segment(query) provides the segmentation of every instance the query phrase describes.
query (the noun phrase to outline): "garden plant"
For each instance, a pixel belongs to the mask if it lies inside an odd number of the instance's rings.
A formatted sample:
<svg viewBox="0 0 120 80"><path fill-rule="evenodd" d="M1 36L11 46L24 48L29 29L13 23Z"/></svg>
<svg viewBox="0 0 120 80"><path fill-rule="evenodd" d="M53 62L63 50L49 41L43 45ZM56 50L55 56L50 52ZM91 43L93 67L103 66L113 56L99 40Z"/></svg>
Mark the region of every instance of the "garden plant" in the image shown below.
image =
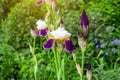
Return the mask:
<svg viewBox="0 0 120 80"><path fill-rule="evenodd" d="M115 1L109 0L0 0L0 80L120 80L120 63L120 34L119 36L120 30L120 1L118 0L113 0Z"/></svg>

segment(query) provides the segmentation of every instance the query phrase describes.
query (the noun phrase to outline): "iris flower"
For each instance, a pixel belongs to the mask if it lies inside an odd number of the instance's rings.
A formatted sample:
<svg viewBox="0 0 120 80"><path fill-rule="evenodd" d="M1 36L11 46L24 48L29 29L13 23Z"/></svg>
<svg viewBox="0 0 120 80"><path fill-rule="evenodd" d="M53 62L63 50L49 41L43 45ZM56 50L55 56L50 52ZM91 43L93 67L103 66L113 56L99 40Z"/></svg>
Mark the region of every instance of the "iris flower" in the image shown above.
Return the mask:
<svg viewBox="0 0 120 80"><path fill-rule="evenodd" d="M64 41L66 51L69 53L74 51L76 49L72 42L70 38L71 34L67 31L63 28L65 27L57 27L59 28L54 31L50 32L51 38L48 40L47 41L43 46L44 49L47 50L51 49L55 41L62 42L60 41Z"/></svg>
<svg viewBox="0 0 120 80"><path fill-rule="evenodd" d="M36 22L38 31L37 30L37 35L44 36L46 36L48 31L47 25L46 25L45 21L39 20Z"/></svg>

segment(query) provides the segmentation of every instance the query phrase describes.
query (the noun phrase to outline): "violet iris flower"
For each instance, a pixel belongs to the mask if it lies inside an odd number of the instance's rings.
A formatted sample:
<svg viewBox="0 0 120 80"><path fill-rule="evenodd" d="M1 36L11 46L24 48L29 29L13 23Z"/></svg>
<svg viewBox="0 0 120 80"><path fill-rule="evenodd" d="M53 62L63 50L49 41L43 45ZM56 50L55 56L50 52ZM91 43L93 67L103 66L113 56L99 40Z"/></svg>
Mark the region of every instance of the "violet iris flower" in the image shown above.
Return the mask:
<svg viewBox="0 0 120 80"><path fill-rule="evenodd" d="M60 41L64 41L65 45L66 52L70 53L71 52L72 52L76 49L72 42L70 38L71 34L62 27L57 27L59 28L54 31L50 32L51 37L43 46L44 49L47 50L51 49L55 41L62 42Z"/></svg>
<svg viewBox="0 0 120 80"><path fill-rule="evenodd" d="M47 26L45 22L46 21L39 20L36 22L38 31L37 30L37 35L42 36L46 36L48 31Z"/></svg>

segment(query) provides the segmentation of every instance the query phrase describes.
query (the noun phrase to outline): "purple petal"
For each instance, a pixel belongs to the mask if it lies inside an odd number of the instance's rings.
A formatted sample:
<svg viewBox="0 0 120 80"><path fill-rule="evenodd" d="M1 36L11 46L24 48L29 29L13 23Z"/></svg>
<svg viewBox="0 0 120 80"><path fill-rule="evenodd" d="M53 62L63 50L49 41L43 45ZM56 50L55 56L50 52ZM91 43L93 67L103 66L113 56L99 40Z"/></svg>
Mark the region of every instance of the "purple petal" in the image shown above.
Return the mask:
<svg viewBox="0 0 120 80"><path fill-rule="evenodd" d="M43 4L43 0L40 0L37 2L37 6L41 6Z"/></svg>
<svg viewBox="0 0 120 80"><path fill-rule="evenodd" d="M51 49L54 41L55 40L51 38L51 39L48 40L43 46L44 49L47 50Z"/></svg>
<svg viewBox="0 0 120 80"><path fill-rule="evenodd" d="M66 40L65 43L65 48L68 53L72 52L76 49L71 40L69 39L70 40Z"/></svg>
<svg viewBox="0 0 120 80"><path fill-rule="evenodd" d="M48 31L48 29L46 27L45 29L41 29L37 31L37 35L44 36L46 36Z"/></svg>
<svg viewBox="0 0 120 80"><path fill-rule="evenodd" d="M82 12L81 23L82 28L83 27L87 27L89 25L89 21L87 16L85 10Z"/></svg>

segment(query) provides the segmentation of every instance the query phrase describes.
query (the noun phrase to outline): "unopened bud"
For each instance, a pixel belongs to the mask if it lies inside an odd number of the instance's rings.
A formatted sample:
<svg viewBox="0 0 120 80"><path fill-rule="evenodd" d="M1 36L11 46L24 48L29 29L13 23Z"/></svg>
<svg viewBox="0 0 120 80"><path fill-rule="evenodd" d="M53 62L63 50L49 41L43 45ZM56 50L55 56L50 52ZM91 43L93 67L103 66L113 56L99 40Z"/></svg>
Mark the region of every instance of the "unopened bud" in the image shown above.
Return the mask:
<svg viewBox="0 0 120 80"><path fill-rule="evenodd" d="M34 29L35 28L31 28L31 32L30 32L33 38L34 38L38 35L37 34Z"/></svg>
<svg viewBox="0 0 120 80"><path fill-rule="evenodd" d="M58 8L57 13L58 15L60 12L60 8Z"/></svg>
<svg viewBox="0 0 120 80"><path fill-rule="evenodd" d="M53 31L54 29L54 27L51 23L50 25L50 31Z"/></svg>
<svg viewBox="0 0 120 80"><path fill-rule="evenodd" d="M74 50L72 53L72 55L75 62L76 60L76 55Z"/></svg>
<svg viewBox="0 0 120 80"><path fill-rule="evenodd" d="M78 72L81 77L82 75L82 70L79 64L77 64L76 67Z"/></svg>
<svg viewBox="0 0 120 80"><path fill-rule="evenodd" d="M33 52L33 48L32 48L31 44L29 44L30 52L32 53Z"/></svg>
<svg viewBox="0 0 120 80"><path fill-rule="evenodd" d="M55 10L56 4L56 0L52 0L52 10Z"/></svg>
<svg viewBox="0 0 120 80"><path fill-rule="evenodd" d="M88 63L87 68L87 70L86 75L88 80L91 80L92 78L91 65L92 64Z"/></svg>
<svg viewBox="0 0 120 80"><path fill-rule="evenodd" d="M57 18L56 23L59 24L60 24L61 18L59 14L56 18Z"/></svg>
<svg viewBox="0 0 120 80"><path fill-rule="evenodd" d="M47 12L45 18L46 23L47 22L50 15L50 10L47 6Z"/></svg>
<svg viewBox="0 0 120 80"><path fill-rule="evenodd" d="M84 38L87 38L89 33L89 21L87 16L85 10L83 10L81 20L82 32L84 33L82 33Z"/></svg>
<svg viewBox="0 0 120 80"><path fill-rule="evenodd" d="M78 32L78 43L81 48L81 49L85 51L86 49L87 44L85 40L80 32Z"/></svg>
<svg viewBox="0 0 120 80"><path fill-rule="evenodd" d="M64 28L64 23L61 18L60 26Z"/></svg>

